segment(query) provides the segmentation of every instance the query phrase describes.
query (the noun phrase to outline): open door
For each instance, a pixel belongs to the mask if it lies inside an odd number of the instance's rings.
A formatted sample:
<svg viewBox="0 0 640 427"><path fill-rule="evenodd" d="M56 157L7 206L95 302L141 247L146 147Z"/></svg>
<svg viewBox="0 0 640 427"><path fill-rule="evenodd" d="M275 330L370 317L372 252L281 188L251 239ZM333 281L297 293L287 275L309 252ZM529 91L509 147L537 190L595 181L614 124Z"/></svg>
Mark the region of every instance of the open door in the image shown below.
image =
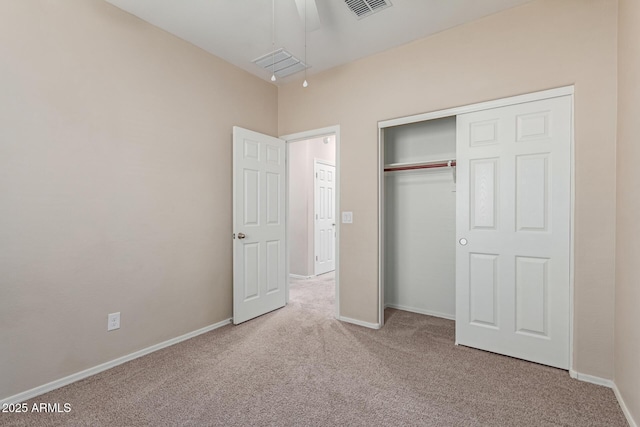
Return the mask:
<svg viewBox="0 0 640 427"><path fill-rule="evenodd" d="M457 199L456 302L456 343L565 369L569 368L570 330L570 271L571 167L572 97L565 96L457 115L457 162L458 170Z"/></svg>
<svg viewBox="0 0 640 427"><path fill-rule="evenodd" d="M321 161L315 160L314 165L314 204L315 208L314 221L315 268L314 269L315 275L324 274L335 270L335 230L336 226L335 209L335 166Z"/></svg>
<svg viewBox="0 0 640 427"><path fill-rule="evenodd" d="M233 127L233 323L238 324L279 308L285 306L286 265L285 182L286 171L285 154L285 141L238 127Z"/></svg>

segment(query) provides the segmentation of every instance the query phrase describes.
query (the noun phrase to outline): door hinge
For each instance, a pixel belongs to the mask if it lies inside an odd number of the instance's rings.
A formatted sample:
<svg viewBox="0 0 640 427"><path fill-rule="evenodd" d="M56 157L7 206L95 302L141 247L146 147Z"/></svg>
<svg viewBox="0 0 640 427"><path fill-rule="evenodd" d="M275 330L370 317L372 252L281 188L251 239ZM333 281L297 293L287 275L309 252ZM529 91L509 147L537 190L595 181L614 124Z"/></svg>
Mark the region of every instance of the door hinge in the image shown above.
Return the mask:
<svg viewBox="0 0 640 427"><path fill-rule="evenodd" d="M237 238L236 237L235 233L233 233L233 239Z"/></svg>
<svg viewBox="0 0 640 427"><path fill-rule="evenodd" d="M318 256L314 257L316 258L316 261L318 261Z"/></svg>
<svg viewBox="0 0 640 427"><path fill-rule="evenodd" d="M315 176L317 178L318 178L318 174L316 171Z"/></svg>

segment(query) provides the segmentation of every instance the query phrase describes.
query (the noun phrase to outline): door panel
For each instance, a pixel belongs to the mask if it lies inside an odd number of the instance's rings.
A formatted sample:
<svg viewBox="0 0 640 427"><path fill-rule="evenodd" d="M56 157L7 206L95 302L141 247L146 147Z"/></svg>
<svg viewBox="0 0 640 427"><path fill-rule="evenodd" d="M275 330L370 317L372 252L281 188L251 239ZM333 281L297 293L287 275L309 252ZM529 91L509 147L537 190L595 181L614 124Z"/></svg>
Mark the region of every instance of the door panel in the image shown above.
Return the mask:
<svg viewBox="0 0 640 427"><path fill-rule="evenodd" d="M547 337L548 309L547 292L548 280L548 258L516 257L516 332L534 334L540 336Z"/></svg>
<svg viewBox="0 0 640 427"><path fill-rule="evenodd" d="M281 202L281 182L282 178L280 174L268 172L266 174L267 183L266 184L267 190L266 192L267 210L266 224L274 226L279 225L283 214L280 212Z"/></svg>
<svg viewBox="0 0 640 427"><path fill-rule="evenodd" d="M245 226L255 226L259 225L259 199L258 201L259 194L258 190L259 184L259 170L247 169L243 170L244 174L244 220L243 222Z"/></svg>
<svg viewBox="0 0 640 427"><path fill-rule="evenodd" d="M459 241L456 253L456 341L461 344L566 369L569 365L569 303L570 211L571 96L561 97L459 115L457 119L457 237Z"/></svg>
<svg viewBox="0 0 640 427"><path fill-rule="evenodd" d="M547 225L548 220L549 204L548 189L549 191L549 167L548 169L549 158L549 154L536 154L532 155L521 155L516 157L516 194L517 198L516 203L516 222L518 231L549 231Z"/></svg>
<svg viewBox="0 0 640 427"><path fill-rule="evenodd" d="M471 323L481 326L498 327L497 311L498 297L498 283L497 272L498 256L491 254L482 254L470 253L469 271L470 269L469 292L470 310L469 319Z"/></svg>
<svg viewBox="0 0 640 427"><path fill-rule="evenodd" d="M281 140L234 126L233 133L233 229L234 234L233 249L233 323L237 324L284 306L285 302L285 205L284 189L285 169L285 143Z"/></svg>
<svg viewBox="0 0 640 427"><path fill-rule="evenodd" d="M472 211L470 216L472 220L471 229L495 229L497 225L498 202L497 179L498 159L482 159L470 161L471 177L471 202L470 204Z"/></svg>
<svg viewBox="0 0 640 427"><path fill-rule="evenodd" d="M259 264L260 266L259 257L259 243L249 243L243 245L244 257L244 262L242 263L244 276L244 297L243 302L245 302L257 298L259 295Z"/></svg>
<svg viewBox="0 0 640 427"><path fill-rule="evenodd" d="M279 291L279 267L281 263L280 256L280 248L281 242L276 240L277 241L266 241L267 251L267 258L266 262L267 268L267 283L266 290L268 294Z"/></svg>

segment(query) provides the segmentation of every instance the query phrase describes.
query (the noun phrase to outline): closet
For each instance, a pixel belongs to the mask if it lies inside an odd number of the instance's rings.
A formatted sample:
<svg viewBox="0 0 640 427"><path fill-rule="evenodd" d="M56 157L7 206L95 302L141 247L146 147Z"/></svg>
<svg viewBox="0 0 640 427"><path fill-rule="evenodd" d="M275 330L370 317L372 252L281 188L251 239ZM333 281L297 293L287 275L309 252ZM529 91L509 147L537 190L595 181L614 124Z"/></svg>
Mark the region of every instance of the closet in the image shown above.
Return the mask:
<svg viewBox="0 0 640 427"><path fill-rule="evenodd" d="M380 257L380 319L384 319L383 309L387 307L455 320L455 343L565 369L570 368L572 291L572 204L573 90L571 86L380 122Z"/></svg>
<svg viewBox="0 0 640 427"><path fill-rule="evenodd" d="M455 187L456 117L443 118L391 127L384 129L384 189L385 307L393 308L451 319L455 319L455 247L456 203Z"/></svg>

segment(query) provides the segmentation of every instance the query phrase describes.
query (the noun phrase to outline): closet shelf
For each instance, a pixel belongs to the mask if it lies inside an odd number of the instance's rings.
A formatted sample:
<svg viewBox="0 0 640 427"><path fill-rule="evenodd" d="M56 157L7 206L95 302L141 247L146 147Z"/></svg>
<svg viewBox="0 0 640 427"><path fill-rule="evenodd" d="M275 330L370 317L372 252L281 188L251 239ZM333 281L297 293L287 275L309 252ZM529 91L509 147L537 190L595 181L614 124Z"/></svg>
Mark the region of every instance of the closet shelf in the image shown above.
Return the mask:
<svg viewBox="0 0 640 427"><path fill-rule="evenodd" d="M456 167L456 159L451 160L440 160L427 162L411 163L402 163L388 164L384 165L384 171L389 172L409 170L424 169L446 167Z"/></svg>

